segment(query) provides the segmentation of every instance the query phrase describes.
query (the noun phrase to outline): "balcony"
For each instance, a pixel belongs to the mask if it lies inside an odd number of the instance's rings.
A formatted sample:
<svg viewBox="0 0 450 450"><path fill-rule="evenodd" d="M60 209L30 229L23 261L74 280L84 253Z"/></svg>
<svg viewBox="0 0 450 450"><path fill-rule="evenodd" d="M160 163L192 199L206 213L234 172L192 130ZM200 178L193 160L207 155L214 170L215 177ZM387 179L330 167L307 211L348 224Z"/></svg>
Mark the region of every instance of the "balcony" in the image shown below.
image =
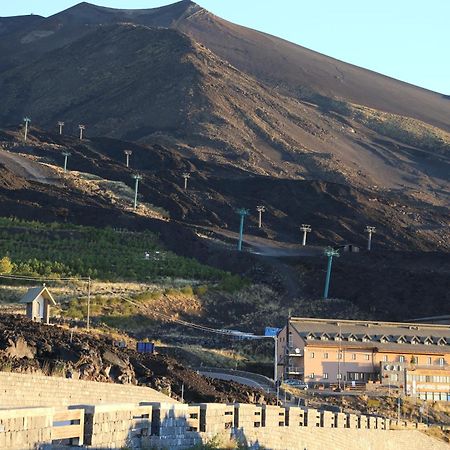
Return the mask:
<svg viewBox="0 0 450 450"><path fill-rule="evenodd" d="M299 367L295 367L291 366L292 367L288 367L288 374L290 374L303 375L304 371L303 368Z"/></svg>
<svg viewBox="0 0 450 450"><path fill-rule="evenodd" d="M304 352L298 348L290 347L289 346L286 350L286 354L287 353L289 357L302 357L304 356Z"/></svg>

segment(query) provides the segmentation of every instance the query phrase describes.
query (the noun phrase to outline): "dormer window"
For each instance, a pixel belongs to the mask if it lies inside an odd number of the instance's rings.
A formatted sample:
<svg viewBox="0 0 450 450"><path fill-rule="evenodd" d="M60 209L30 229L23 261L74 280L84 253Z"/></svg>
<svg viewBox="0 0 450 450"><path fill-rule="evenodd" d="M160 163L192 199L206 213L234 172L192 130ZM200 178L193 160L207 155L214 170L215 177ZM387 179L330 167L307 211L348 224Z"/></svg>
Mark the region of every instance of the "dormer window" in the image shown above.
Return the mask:
<svg viewBox="0 0 450 450"><path fill-rule="evenodd" d="M426 345L432 345L434 342L432 337L429 336L425 338L424 343Z"/></svg>
<svg viewBox="0 0 450 450"><path fill-rule="evenodd" d="M420 339L416 336L413 336L411 339L411 344L419 344L421 343Z"/></svg>
<svg viewBox="0 0 450 450"><path fill-rule="evenodd" d="M329 335L327 333L323 333L321 336L321 340L324 340L325 341L329 340Z"/></svg>
<svg viewBox="0 0 450 450"><path fill-rule="evenodd" d="M397 343L402 344L406 343L406 340L405 336L399 336L397 339Z"/></svg>
<svg viewBox="0 0 450 450"><path fill-rule="evenodd" d="M311 340L315 339L316 335L315 337L314 333L309 333L306 337L307 340Z"/></svg>
<svg viewBox="0 0 450 450"><path fill-rule="evenodd" d="M445 338L443 337L442 337L438 340L437 344L440 345L447 345L447 342Z"/></svg>
<svg viewBox="0 0 450 450"><path fill-rule="evenodd" d="M380 343L383 343L390 342L390 340L388 336L384 335L381 335L379 339Z"/></svg>
<svg viewBox="0 0 450 450"><path fill-rule="evenodd" d="M356 337L352 334L349 334L347 338L349 342L350 341L356 341Z"/></svg>

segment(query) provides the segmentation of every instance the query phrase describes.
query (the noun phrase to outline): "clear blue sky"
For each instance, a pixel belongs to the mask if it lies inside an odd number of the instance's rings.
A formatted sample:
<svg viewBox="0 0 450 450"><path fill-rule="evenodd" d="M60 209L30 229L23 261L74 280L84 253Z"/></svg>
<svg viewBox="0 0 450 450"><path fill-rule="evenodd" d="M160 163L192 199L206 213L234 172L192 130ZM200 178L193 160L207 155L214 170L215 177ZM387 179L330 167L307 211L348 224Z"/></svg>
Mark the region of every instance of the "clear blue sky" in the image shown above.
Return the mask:
<svg viewBox="0 0 450 450"><path fill-rule="evenodd" d="M450 95L450 0L241 0L198 0L197 3L217 15L233 22L272 34L333 57L433 90ZM19 2L0 1L0 16L22 15L31 13L48 16L79 3L75 0L26 0ZM97 0L90 3L117 8L152 8L175 2L170 0Z"/></svg>

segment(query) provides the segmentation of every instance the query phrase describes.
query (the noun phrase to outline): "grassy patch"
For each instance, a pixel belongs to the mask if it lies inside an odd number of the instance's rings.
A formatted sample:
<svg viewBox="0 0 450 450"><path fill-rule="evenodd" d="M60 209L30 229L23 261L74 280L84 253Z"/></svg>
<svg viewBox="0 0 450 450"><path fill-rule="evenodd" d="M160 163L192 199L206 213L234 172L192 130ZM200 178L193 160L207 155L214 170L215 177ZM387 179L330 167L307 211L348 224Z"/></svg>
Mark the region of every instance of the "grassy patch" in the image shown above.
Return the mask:
<svg viewBox="0 0 450 450"><path fill-rule="evenodd" d="M157 280L163 277L174 277L188 279L223 282L225 290L238 285L239 279L225 272L201 264L196 260L182 257L164 250L159 243L156 235L149 232L134 232L120 231L109 228L99 229L88 227L21 221L7 218L0 218L0 258L8 256L12 263L12 273L30 276L41 276L51 278L87 276L104 280L135 280L147 282ZM149 254L148 258L143 257L145 252Z"/></svg>

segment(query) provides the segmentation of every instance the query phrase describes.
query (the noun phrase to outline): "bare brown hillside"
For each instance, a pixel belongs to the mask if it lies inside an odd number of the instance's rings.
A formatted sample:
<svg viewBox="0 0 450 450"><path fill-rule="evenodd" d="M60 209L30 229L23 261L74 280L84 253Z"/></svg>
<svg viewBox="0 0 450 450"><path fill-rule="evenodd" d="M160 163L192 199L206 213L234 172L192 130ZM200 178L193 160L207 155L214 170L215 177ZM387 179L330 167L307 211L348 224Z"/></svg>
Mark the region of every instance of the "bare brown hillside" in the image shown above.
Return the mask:
<svg viewBox="0 0 450 450"><path fill-rule="evenodd" d="M436 128L434 140L427 146L418 138L405 139L400 133L383 137L383 129L376 129L377 112L372 110L369 122L355 106L350 114L329 112L279 93L233 66L187 36L175 30L123 24L103 26L64 47L44 54L40 59L0 74L0 89L5 93L0 111L0 122L4 123L27 114L40 126L51 130L62 117L66 122L66 132L76 133L78 123L85 123L87 136L99 135L149 143L160 143L178 150L180 155L243 169L249 173L301 179L316 179L365 187L377 186L386 189L413 189L419 197L438 204L446 201L445 190L449 171L450 136ZM442 143L442 148L436 152L432 146L434 141ZM424 132L429 133L429 126L422 124Z"/></svg>

